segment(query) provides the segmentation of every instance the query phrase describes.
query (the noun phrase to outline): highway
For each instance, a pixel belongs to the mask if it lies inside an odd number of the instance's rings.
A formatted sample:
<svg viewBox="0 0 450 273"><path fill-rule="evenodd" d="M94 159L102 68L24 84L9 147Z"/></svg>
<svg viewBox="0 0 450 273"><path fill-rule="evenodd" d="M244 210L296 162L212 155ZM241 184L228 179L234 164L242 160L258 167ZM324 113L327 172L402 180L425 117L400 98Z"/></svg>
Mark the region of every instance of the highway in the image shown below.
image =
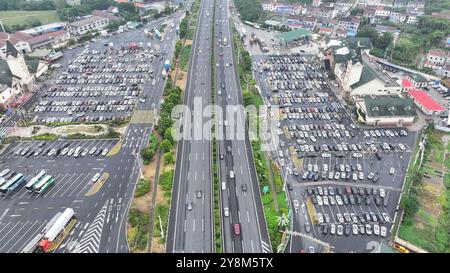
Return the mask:
<svg viewBox="0 0 450 273"><path fill-rule="evenodd" d="M226 190L221 192L223 225L222 225L224 248L224 252L231 253L265 253L272 252L265 221L255 169L250 144L245 128L245 115L242 94L236 67L237 63L234 54L230 24L229 2L225 0L217 0L215 25L215 56L217 69L216 78L216 90L221 90L221 95L216 95L218 105L227 112L223 113L224 120L218 123L219 132L219 153L225 157L220 163L220 181L226 182ZM236 235L234 231L234 224L240 224L240 235ZM228 217L223 214L224 208L228 208L231 213ZM230 178L230 171L234 171L236 178ZM217 114L219 120L221 115Z"/></svg>
<svg viewBox="0 0 450 273"><path fill-rule="evenodd" d="M189 66L187 86L184 98L184 102L190 110L183 113L182 120L182 127L183 139L178 141L177 150L177 156L172 195L172 201L169 218L168 238L165 252L182 252L209 253L213 252L212 195L211 152L210 127L203 126L208 120L204 112L205 106L211 105L211 95L210 91L211 83L211 45L213 0L201 0L196 30L193 42ZM188 203L192 203L192 207L188 210ZM200 190L200 196L196 197Z"/></svg>

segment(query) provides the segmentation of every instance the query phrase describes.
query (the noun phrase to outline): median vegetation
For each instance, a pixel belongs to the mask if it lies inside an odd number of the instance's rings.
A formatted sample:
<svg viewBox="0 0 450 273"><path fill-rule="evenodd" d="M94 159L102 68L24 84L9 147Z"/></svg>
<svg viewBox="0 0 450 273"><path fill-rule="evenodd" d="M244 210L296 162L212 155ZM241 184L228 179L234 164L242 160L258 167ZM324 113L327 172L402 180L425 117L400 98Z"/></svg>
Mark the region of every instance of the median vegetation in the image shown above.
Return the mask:
<svg viewBox="0 0 450 273"><path fill-rule="evenodd" d="M399 229L398 236L403 239L419 247L431 252L443 252L450 253L450 235L448 231L450 230L450 174L448 171L450 168L450 135L435 130L431 124L424 132L425 139L425 144L422 153L419 151L418 155L413 164L411 164L406 181L405 192L399 205L403 211L403 218Z"/></svg>

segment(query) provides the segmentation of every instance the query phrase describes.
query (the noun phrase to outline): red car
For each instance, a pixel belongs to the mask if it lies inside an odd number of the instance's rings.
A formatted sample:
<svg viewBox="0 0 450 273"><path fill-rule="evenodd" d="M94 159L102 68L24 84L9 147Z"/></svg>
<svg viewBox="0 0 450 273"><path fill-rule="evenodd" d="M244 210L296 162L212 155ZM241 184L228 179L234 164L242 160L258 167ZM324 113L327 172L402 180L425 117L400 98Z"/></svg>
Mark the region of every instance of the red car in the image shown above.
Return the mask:
<svg viewBox="0 0 450 273"><path fill-rule="evenodd" d="M234 224L234 232L236 236L239 236L240 234L240 224Z"/></svg>

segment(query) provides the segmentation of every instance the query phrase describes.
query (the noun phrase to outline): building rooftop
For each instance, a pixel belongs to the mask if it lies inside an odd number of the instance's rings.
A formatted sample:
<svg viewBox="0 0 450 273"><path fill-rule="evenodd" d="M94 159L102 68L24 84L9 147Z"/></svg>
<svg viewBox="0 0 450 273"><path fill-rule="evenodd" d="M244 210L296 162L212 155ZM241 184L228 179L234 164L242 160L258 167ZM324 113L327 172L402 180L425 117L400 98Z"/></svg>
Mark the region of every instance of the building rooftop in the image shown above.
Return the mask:
<svg viewBox="0 0 450 273"><path fill-rule="evenodd" d="M281 40L288 42L302 38L307 37L309 37L311 34L309 30L302 28L300 28L295 30L287 32L284 32L277 35L275 37Z"/></svg>
<svg viewBox="0 0 450 273"><path fill-rule="evenodd" d="M412 74L408 74L410 75L408 76L416 82L428 82L428 81L425 77L420 74L416 73Z"/></svg>
<svg viewBox="0 0 450 273"><path fill-rule="evenodd" d="M402 79L401 87L402 86L404 88L409 88L413 85L412 84L408 79Z"/></svg>
<svg viewBox="0 0 450 273"><path fill-rule="evenodd" d="M97 21L105 19L104 17L96 16L91 16L74 22L69 23L70 26L78 27L86 25Z"/></svg>
<svg viewBox="0 0 450 273"><path fill-rule="evenodd" d="M378 97L374 98L367 95L364 99L365 106L367 115L373 117L408 117L416 115L416 113L413 101L409 99L398 97Z"/></svg>
<svg viewBox="0 0 450 273"><path fill-rule="evenodd" d="M409 90L408 93L420 104L428 110L433 111L441 111L446 109L443 107L430 96L424 91L422 90Z"/></svg>
<svg viewBox="0 0 450 273"><path fill-rule="evenodd" d="M433 50L429 50L428 55L436 56L441 57L445 57L447 55L446 51L439 49L431 49Z"/></svg>
<svg viewBox="0 0 450 273"><path fill-rule="evenodd" d="M362 70L360 78L358 82L350 86L353 89L357 88L377 78L376 74L369 66L365 65L364 65Z"/></svg>

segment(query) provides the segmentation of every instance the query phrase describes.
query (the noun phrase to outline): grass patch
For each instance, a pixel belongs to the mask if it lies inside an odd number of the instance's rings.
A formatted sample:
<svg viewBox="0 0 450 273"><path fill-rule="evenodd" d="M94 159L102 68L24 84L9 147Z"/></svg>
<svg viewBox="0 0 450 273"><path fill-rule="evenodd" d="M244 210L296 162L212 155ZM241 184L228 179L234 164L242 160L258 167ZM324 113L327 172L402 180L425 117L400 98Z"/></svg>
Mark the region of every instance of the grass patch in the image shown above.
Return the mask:
<svg viewBox="0 0 450 273"><path fill-rule="evenodd" d="M46 134L37 135L30 138L34 140L51 141L55 141L60 137L54 134L44 133Z"/></svg>
<svg viewBox="0 0 450 273"><path fill-rule="evenodd" d="M161 237L161 225L164 232L165 237L160 239L165 244L168 225L168 220L171 195L173 180L174 170L171 171L163 172L159 178L159 186L164 198L163 202L156 205L154 213L154 217L153 236L156 237Z"/></svg>
<svg viewBox="0 0 450 273"><path fill-rule="evenodd" d="M131 227L128 233L128 238L131 251L140 250L145 250L147 246L148 236L149 217L149 213L143 212L135 208L131 208L129 212L129 223Z"/></svg>
<svg viewBox="0 0 450 273"><path fill-rule="evenodd" d="M147 179L140 179L140 180L137 185L135 193L135 197L140 197L146 194L150 191L150 181Z"/></svg>
<svg viewBox="0 0 450 273"><path fill-rule="evenodd" d="M46 24L55 22L60 21L56 14L56 10L39 10L37 11L0 11L0 17L2 22L5 26L20 25L24 25L33 23L36 20L42 24Z"/></svg>
<svg viewBox="0 0 450 273"><path fill-rule="evenodd" d="M181 54L180 56L180 60L179 65L180 63L180 67L183 71L187 71L187 67L189 62L190 54L192 46L193 45L186 45L183 49Z"/></svg>

